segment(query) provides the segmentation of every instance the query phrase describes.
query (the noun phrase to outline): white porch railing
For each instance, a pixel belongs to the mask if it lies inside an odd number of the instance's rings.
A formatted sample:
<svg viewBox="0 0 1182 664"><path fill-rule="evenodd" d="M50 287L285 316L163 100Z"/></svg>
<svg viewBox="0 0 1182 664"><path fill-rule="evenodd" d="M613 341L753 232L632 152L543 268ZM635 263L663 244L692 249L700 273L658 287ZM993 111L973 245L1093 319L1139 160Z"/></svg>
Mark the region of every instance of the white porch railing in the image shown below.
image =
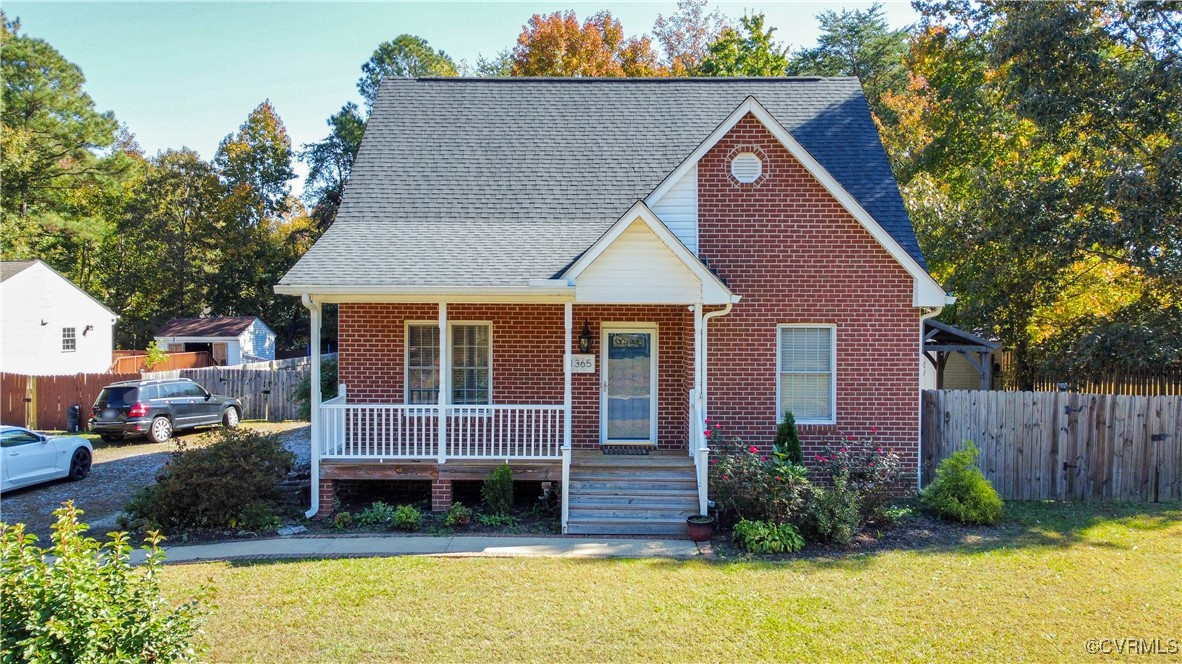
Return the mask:
<svg viewBox="0 0 1182 664"><path fill-rule="evenodd" d="M560 405L472 405L458 406L346 403L342 396L322 403L323 449L320 458L341 460L430 459L442 462L448 459L512 459L524 460L560 459L563 442L565 407ZM440 427L440 412L444 420Z"/></svg>
<svg viewBox="0 0 1182 664"><path fill-rule="evenodd" d="M706 514L708 507L708 474L709 450L705 433L707 425L702 416L697 390L690 390L689 394L688 443L688 452L694 461L696 474L699 506L699 514Z"/></svg>

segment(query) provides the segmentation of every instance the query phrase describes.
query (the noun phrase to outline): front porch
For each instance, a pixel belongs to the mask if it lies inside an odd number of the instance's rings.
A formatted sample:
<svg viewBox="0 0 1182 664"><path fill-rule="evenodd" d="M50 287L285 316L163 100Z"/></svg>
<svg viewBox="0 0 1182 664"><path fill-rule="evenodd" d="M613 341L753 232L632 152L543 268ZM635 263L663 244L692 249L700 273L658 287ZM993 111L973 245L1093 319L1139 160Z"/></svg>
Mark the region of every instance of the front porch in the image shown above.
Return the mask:
<svg viewBox="0 0 1182 664"><path fill-rule="evenodd" d="M562 489L563 532L657 534L683 533L685 516L706 510L704 416L696 387L704 370L703 305L627 305L423 303L342 303L341 324L366 333L355 338L341 333L338 395L319 404L313 413L314 511L323 517L332 511L335 482L343 480L426 480L432 483L432 508L445 510L452 502L451 482L483 479L497 464L510 463L517 481L556 482ZM603 448L642 447L649 455L608 456ZM461 372L487 366L487 374L460 387ZM430 326L429 359L414 342L425 337L416 327ZM483 326L477 354L468 348L473 326ZM616 523L631 516L649 521L646 527ZM653 493L654 484L667 483L677 491ZM578 373L575 358L592 365L592 371ZM414 377L417 362L432 368ZM591 492L578 491L583 481L592 481ZM427 394L431 403L406 403ZM454 403L473 396L482 403ZM652 521L659 511L664 523ZM646 509L631 510L630 502Z"/></svg>

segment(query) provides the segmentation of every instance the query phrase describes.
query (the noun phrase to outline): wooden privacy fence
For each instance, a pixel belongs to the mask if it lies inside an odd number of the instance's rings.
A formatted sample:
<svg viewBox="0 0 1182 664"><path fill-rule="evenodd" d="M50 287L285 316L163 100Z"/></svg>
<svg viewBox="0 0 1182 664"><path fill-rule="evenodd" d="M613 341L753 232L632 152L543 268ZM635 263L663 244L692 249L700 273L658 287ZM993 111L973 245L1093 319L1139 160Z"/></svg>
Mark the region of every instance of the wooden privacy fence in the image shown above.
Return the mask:
<svg viewBox="0 0 1182 664"><path fill-rule="evenodd" d="M103 387L117 381L184 377L194 380L213 393L236 397L243 403L243 419L264 419L278 421L297 418L297 405L294 401L294 388L308 373L307 368L287 369L248 369L213 367L145 373L110 373L57 376L28 376L4 373L0 374L0 423L46 430L65 430L67 410L73 404L81 405L81 423L84 428L94 402Z"/></svg>
<svg viewBox="0 0 1182 664"><path fill-rule="evenodd" d="M219 365L210 352L202 351L198 352L189 352L167 353L163 361L152 370L157 371L164 371L178 369L199 368ZM110 370L114 373L129 372L138 372L142 370L147 359L146 354L126 354L115 358L114 362Z"/></svg>
<svg viewBox="0 0 1182 664"><path fill-rule="evenodd" d="M1005 500L1182 501L1182 396L1139 396L1045 392L927 390L922 395L922 480L925 485L932 481L937 463L963 447L970 440L980 449L979 467Z"/></svg>

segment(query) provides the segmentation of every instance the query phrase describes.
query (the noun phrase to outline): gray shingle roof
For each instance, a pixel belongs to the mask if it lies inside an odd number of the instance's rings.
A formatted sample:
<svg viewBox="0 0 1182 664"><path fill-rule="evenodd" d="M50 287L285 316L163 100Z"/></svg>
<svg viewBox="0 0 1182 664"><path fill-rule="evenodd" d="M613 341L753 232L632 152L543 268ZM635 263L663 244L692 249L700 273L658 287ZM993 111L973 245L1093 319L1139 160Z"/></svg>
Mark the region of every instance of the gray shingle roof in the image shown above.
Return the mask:
<svg viewBox="0 0 1182 664"><path fill-rule="evenodd" d="M155 336L162 337L226 337L233 338L238 336L253 324L257 317L252 316L239 316L237 317L200 317L178 318L171 319L156 331Z"/></svg>
<svg viewBox="0 0 1182 664"><path fill-rule="evenodd" d="M279 282L284 285L373 286L524 286L529 279L555 278L636 201L644 198L749 96L754 96L866 209L921 265L925 264L858 81L853 78L780 78L776 79L388 79L381 88L335 224Z"/></svg>
<svg viewBox="0 0 1182 664"><path fill-rule="evenodd" d="M19 261L0 261L0 283L18 274L28 268L36 264L37 260L23 260Z"/></svg>

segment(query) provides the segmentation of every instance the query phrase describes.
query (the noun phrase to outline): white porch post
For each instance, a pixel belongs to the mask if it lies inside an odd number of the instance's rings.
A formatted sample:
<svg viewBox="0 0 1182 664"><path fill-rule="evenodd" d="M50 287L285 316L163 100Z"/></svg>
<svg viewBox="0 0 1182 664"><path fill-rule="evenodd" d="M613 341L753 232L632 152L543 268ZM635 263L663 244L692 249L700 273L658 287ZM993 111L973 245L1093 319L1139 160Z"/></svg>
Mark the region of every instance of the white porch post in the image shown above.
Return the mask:
<svg viewBox="0 0 1182 664"><path fill-rule="evenodd" d="M310 445L311 451L310 468L310 508L306 513L307 518L314 517L319 510L319 468L323 445L321 402L321 323L322 307L308 295L304 295L302 299L304 306L310 311L310 343Z"/></svg>
<svg viewBox="0 0 1182 664"><path fill-rule="evenodd" d="M439 347L438 407L438 460L440 464L445 463L447 456L447 408L450 392L451 354L447 316L447 305L444 301L438 304Z"/></svg>
<svg viewBox="0 0 1182 664"><path fill-rule="evenodd" d="M562 451L562 472L561 489L562 493L561 510L561 528L563 533L567 533L567 528L569 513L569 483L572 448L572 365L571 342L573 330L573 304L567 301L564 305L564 335L563 339L564 353L564 427Z"/></svg>

